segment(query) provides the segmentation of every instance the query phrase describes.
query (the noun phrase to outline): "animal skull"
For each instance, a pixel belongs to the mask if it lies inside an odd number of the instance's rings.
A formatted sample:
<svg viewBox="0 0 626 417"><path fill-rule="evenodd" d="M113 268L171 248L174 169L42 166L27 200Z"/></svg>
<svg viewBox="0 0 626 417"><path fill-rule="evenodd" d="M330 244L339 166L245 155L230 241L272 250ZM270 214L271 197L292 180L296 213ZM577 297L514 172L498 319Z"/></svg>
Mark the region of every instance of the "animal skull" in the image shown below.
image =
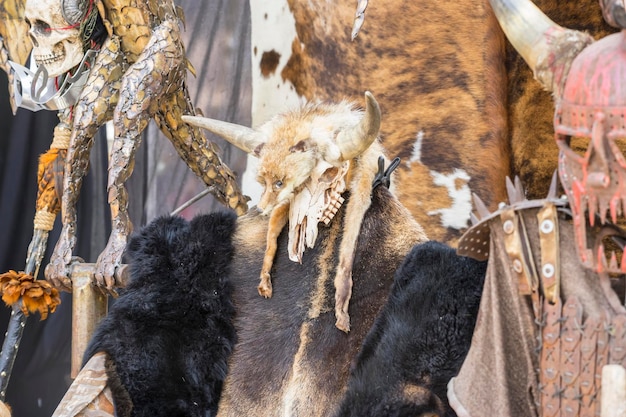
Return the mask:
<svg viewBox="0 0 626 417"><path fill-rule="evenodd" d="M340 167L336 167L321 159L312 173L311 177L300 192L294 195L290 203L289 224L289 243L288 247L289 257L292 261L301 263L305 246L310 248L314 247L318 232L318 225L321 221L328 225L344 201L341 195L346 189L345 179L351 161L344 161Z"/></svg>
<svg viewBox="0 0 626 417"><path fill-rule="evenodd" d="M81 16L73 22L68 22L62 9L65 5L65 11L78 12L78 7L62 4L62 0L27 0L24 12L26 21L30 26L29 35L33 44L33 51L32 56L37 64L45 69L50 77L54 77L64 74L79 64L84 56L82 36L80 29Z"/></svg>

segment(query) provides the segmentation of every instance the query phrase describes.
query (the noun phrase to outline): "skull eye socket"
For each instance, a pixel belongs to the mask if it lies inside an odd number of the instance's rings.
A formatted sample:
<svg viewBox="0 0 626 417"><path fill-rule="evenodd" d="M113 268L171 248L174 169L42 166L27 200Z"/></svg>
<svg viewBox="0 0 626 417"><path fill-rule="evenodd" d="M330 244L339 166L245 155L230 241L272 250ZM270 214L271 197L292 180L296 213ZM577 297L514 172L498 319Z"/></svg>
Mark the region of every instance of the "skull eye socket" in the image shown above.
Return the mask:
<svg viewBox="0 0 626 417"><path fill-rule="evenodd" d="M571 149L579 156L584 157L590 145L590 138L586 137L581 137L575 136L570 138L568 144Z"/></svg>
<svg viewBox="0 0 626 417"><path fill-rule="evenodd" d="M30 27L33 32L46 36L50 35L51 33L51 28L49 24L43 21L39 20L38 19L33 22L32 23L29 19L25 19L26 22Z"/></svg>

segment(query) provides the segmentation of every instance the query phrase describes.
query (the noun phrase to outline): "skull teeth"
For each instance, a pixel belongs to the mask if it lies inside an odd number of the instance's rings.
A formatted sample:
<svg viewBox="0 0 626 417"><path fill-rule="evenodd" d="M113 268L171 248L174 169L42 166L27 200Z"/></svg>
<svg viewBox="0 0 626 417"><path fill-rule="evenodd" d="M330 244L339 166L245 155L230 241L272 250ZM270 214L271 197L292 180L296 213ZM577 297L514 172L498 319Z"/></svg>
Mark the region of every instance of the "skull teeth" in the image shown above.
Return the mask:
<svg viewBox="0 0 626 417"><path fill-rule="evenodd" d="M601 273L607 270L607 264L604 246L601 242L598 246L598 247L596 255L598 272Z"/></svg>
<svg viewBox="0 0 626 417"><path fill-rule="evenodd" d="M608 218L613 224L617 224L618 218L622 216L623 213L626 213L624 207L626 207L626 199L621 200L617 196L608 202L599 201L596 199L585 200L581 201L581 214L588 210L588 219L591 226L594 226L598 216L601 224L606 224Z"/></svg>
<svg viewBox="0 0 626 417"><path fill-rule="evenodd" d="M39 56L35 56L35 61L36 61L38 65L48 65L53 63L58 62L64 59L64 55L37 55Z"/></svg>
<svg viewBox="0 0 626 417"><path fill-rule="evenodd" d="M617 219L621 214L622 206L621 208L621 203L619 198L613 198L610 203L610 215L611 219L614 224L617 223Z"/></svg>
<svg viewBox="0 0 626 417"><path fill-rule="evenodd" d="M601 224L605 224L606 222L607 217L607 213L609 209L609 206L605 201L601 200L599 202L599 212L600 216Z"/></svg>
<svg viewBox="0 0 626 417"><path fill-rule="evenodd" d="M597 200L591 198L588 202L589 222L592 227L594 226L596 213L598 209L597 204Z"/></svg>

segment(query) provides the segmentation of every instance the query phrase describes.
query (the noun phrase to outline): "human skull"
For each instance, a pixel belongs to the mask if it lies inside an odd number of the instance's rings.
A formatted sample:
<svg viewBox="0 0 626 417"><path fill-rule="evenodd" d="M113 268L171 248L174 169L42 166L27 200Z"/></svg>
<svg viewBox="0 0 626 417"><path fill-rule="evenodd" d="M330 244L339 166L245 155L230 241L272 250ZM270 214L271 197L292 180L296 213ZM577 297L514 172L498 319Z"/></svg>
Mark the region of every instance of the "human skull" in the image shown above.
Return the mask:
<svg viewBox="0 0 626 417"><path fill-rule="evenodd" d="M27 0L25 7L25 18L30 27L29 35L33 44L33 57L38 66L43 66L51 78L64 74L79 64L84 56L82 36L80 29L80 23L84 14L84 8L81 13L78 1L50 0Z"/></svg>

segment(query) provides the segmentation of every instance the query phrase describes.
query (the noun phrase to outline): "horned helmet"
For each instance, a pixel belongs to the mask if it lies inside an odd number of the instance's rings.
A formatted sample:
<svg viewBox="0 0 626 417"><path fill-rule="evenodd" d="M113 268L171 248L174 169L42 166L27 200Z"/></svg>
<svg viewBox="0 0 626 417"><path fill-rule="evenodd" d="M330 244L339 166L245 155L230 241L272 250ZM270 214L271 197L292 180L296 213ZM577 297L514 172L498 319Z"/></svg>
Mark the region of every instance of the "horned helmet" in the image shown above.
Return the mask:
<svg viewBox="0 0 626 417"><path fill-rule="evenodd" d="M597 272L626 273L626 255L618 262L615 253L605 253L604 240L609 236L626 237L626 231L617 226L619 218L626 214L626 159L619 146L620 141L626 141L626 33L623 29L596 42L586 33L564 29L550 20L529 0L490 0L495 13L508 39L529 65L545 88L553 92L555 103L554 125L556 142L559 149L558 169L560 180L568 199L573 216L578 255L584 267ZM624 22L624 0L600 0L605 19L615 27ZM573 139L589 140L586 149L573 149ZM597 233L589 234L588 228L598 226Z"/></svg>

